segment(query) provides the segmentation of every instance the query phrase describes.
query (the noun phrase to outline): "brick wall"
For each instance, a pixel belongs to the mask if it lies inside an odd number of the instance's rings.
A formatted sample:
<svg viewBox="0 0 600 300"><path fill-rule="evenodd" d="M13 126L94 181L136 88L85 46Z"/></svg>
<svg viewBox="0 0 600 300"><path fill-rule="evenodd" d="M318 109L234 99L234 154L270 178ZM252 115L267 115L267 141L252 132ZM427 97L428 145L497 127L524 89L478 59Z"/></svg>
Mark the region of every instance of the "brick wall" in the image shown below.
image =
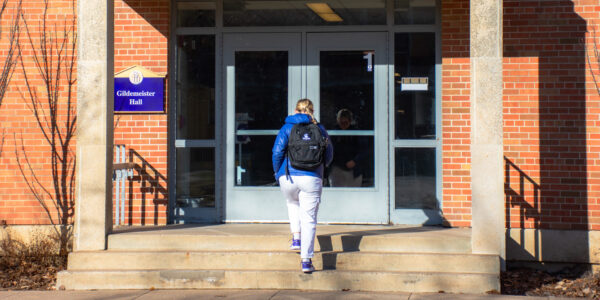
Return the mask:
<svg viewBox="0 0 600 300"><path fill-rule="evenodd" d="M598 157L598 95L589 72L588 55L584 45L590 46L594 24L598 24L600 9L597 1L515 1L504 1L504 85L504 138L506 171L507 227L518 228L586 229L600 229L599 217L597 172L595 167Z"/></svg>
<svg viewBox="0 0 600 300"><path fill-rule="evenodd" d="M600 229L599 181L600 175L597 171L598 147L598 88L593 82L588 62L594 29L598 32L600 7L596 1L516 1L504 1L504 115L505 173L507 208L507 228ZM443 103L443 211L446 219L452 226L470 226L470 192L469 129L470 113L469 84L470 80L469 41L469 1L454 0L442 2L442 9ZM597 61L592 60L592 66L598 71ZM600 45L599 33L595 38Z"/></svg>
<svg viewBox="0 0 600 300"><path fill-rule="evenodd" d="M443 175L443 214L446 221L453 226L470 226L471 222L470 151L470 61L469 19L470 9L468 0L442 1L442 99Z"/></svg>
<svg viewBox="0 0 600 300"><path fill-rule="evenodd" d="M599 8L589 5L583 8L587 11L585 14L592 14L593 19L588 26L593 28L587 37L588 45L586 49L587 56L590 58L586 70L586 123L587 127L586 132L587 143L586 148L588 154L587 159L588 186L587 191L589 200L587 204L588 214L588 221L592 230L600 230L600 126L600 23Z"/></svg>
<svg viewBox="0 0 600 300"><path fill-rule="evenodd" d="M21 22L20 44L22 52L22 60L18 62L11 81L1 102L0 115L0 224L51 224L70 223L73 215L73 178L75 137L74 132L75 103L68 101L76 99L75 87L69 88L68 74L76 75L76 66L73 60L73 34L76 30L75 25L73 0L51 0L46 14L46 29L43 28L44 0L25 0L23 4L23 14L26 22ZM9 46L9 36L12 19L15 15L16 0L10 0L8 8L0 22L2 29L0 37L0 66L5 64ZM48 54L53 60L47 60L48 68L44 68L44 57L41 48L42 34L45 30ZM41 65L36 65L35 56ZM37 109L38 118L34 117Z"/></svg>
<svg viewBox="0 0 600 300"><path fill-rule="evenodd" d="M68 164L64 170L58 168L56 174L52 173L52 150L35 118L28 91L35 91L35 99L41 100L40 113L43 129L50 134L52 126L45 123L41 112L48 112L47 95L42 78L34 62L32 48L27 33L22 26L21 42L23 53L23 69L18 65L0 109L0 121L2 125L0 141L0 222L8 224L36 224L71 223L73 211L73 162L76 138L72 132L68 146ZM126 144L128 161L136 163L133 180L128 183L126 215L130 225L166 224L167 190L167 112L156 114L129 114L115 115L115 144ZM158 73L167 73L168 38L170 1L116 0L115 5L115 72L132 65L140 65ZM56 32L60 42L65 26L74 26L74 0L49 0L47 33ZM76 96L75 89L71 90L72 103L68 104L68 85L63 71L58 94L56 128L64 137L68 130L67 119L73 120ZM40 26L44 9L44 0L27 0L22 4L33 45L39 52L41 31ZM16 0L11 0L7 17L1 18L2 34L0 42L0 54L7 56L9 26ZM64 199L60 206L65 209L57 209L53 199ZM68 61L72 56L68 48L62 55ZM27 73L31 89L28 89L23 72ZM56 133L55 144L61 145ZM66 190L61 187L62 183L66 184ZM62 153L60 147L54 152ZM72 109L69 116L67 106Z"/></svg>
<svg viewBox="0 0 600 300"><path fill-rule="evenodd" d="M166 224L168 199L167 180L167 118L168 98L165 102L165 113L123 114L115 114L114 143L126 145L127 161L135 163L134 178L128 181L126 190L125 215L127 224L134 225L159 225ZM115 73L133 65L138 65L160 74L166 74L168 70L168 45L170 10L170 0L115 0ZM165 81L165 95L167 90Z"/></svg>
<svg viewBox="0 0 600 300"><path fill-rule="evenodd" d="M506 0L505 4L504 27L504 133L506 173L507 226L523 228L600 229L600 170L597 166L600 158L600 97L591 72L600 76L597 59L589 59L594 33L600 46L600 7L596 0L562 1L528 1ZM47 99L43 82L32 57L31 45L23 48L23 69L19 65L0 108L1 139L0 170L0 222L11 224L50 224L50 216L59 223L58 212L68 217L62 221L69 222L72 215L72 198L68 188L73 175L71 165L53 175L51 149L34 115L23 70L27 73L29 81L39 100ZM443 212L447 222L453 226L470 226L471 214L470 161L470 81L469 36L469 0L444 0L442 4L442 23L443 203ZM167 204L167 112L150 114L115 114L115 144L126 144L128 161L136 163L134 178L127 187L126 217L130 225L166 224ZM158 73L168 73L169 0L115 0L115 72L136 64ZM51 0L47 17L53 30L60 34L73 19L72 1ZM24 5L33 44L39 46L40 32L38 26L43 10L43 0L27 0ZM57 128L64 137L68 127L68 88L63 74L58 100ZM66 210L56 210L51 198L57 198L53 178L61 178L66 184ZM0 23L3 27L0 43L0 54L6 55L9 18L2 18ZM67 157L72 158L75 142L74 136L67 146ZM28 36L23 32L21 42L28 46ZM34 196L37 192L46 208ZM68 50L63 57L70 58L71 54ZM49 105L39 106L47 110Z"/></svg>

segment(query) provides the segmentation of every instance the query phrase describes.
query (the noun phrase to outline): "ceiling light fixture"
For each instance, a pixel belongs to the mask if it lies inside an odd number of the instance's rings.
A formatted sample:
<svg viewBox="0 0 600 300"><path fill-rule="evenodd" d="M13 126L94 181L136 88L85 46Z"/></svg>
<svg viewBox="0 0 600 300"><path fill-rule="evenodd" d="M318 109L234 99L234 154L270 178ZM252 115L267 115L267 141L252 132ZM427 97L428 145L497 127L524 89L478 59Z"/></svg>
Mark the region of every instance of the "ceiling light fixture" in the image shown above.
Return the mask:
<svg viewBox="0 0 600 300"><path fill-rule="evenodd" d="M343 20L339 15L334 12L330 6L326 3L307 3L306 5L315 13L320 17L327 22L342 22Z"/></svg>

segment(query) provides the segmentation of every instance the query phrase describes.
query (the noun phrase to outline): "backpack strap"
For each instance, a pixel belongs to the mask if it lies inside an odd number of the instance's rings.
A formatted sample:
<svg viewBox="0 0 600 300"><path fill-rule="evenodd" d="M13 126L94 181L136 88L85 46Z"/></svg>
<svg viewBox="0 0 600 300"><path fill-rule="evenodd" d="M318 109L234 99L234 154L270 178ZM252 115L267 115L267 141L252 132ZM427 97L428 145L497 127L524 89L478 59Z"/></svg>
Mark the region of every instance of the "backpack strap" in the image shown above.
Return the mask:
<svg viewBox="0 0 600 300"><path fill-rule="evenodd" d="M285 157L286 161L286 165L285 169L286 179L289 178L291 178L289 174L289 153L290 152L286 151L286 155Z"/></svg>
<svg viewBox="0 0 600 300"><path fill-rule="evenodd" d="M288 145L286 149L286 153L285 158L286 164L285 171L286 179L288 179L292 184L293 182L289 172L289 136L292 132L295 126L294 124L290 130L290 134L288 135Z"/></svg>

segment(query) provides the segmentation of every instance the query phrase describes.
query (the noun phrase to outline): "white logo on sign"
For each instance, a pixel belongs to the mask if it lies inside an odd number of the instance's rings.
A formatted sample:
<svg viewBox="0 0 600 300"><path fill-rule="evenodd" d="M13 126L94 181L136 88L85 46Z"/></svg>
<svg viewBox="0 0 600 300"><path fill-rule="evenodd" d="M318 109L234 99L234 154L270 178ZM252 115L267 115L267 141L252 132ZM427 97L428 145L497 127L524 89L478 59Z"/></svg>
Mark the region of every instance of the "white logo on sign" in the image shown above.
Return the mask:
<svg viewBox="0 0 600 300"><path fill-rule="evenodd" d="M135 70L130 73L129 79L132 84L136 85L140 84L143 80L144 78L141 72L137 70Z"/></svg>

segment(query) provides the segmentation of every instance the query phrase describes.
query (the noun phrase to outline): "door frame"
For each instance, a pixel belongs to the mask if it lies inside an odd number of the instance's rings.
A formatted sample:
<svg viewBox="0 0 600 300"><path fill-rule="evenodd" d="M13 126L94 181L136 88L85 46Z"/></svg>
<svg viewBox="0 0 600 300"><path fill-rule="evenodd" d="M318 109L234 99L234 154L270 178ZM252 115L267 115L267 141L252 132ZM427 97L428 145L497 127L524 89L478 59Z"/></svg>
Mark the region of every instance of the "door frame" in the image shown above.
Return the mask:
<svg viewBox="0 0 600 300"><path fill-rule="evenodd" d="M223 0L216 0L215 19L215 27L177 27L177 9L172 9L171 14L169 36L169 69L171 74L168 78L168 93L169 97L168 106L168 188L169 194L167 218L167 223L171 224L175 222L174 210L176 197L176 122L174 117L176 110L176 89L177 37L191 35L214 35L216 40L215 51L215 62L216 66L215 81L215 96L216 100L215 117L217 122L215 151L217 172L215 180L216 206L214 213L216 222L224 219L225 189L224 181L226 176L222 170L225 163L224 155L218 154L226 148L225 141L226 130L224 125L226 118L224 102L224 87L222 67L223 63L223 34L228 33L284 33L297 32L301 33L303 42L307 33L330 32L334 33L353 32L388 32L388 42L388 87L390 109L393 109L394 89L391 87L394 81L394 33L430 32L436 35L436 129L437 137L433 146L436 150L436 193L440 210L443 208L442 139L442 109L441 96L442 86L441 67L442 63L441 40L441 0L436 0L437 14L435 24L417 25L396 25L394 21L394 0L386 0L387 12L387 25L311 26L304 26L227 27L223 27ZM403 213L397 214L394 210L394 186L392 185L394 166L390 162L390 168L388 176L389 193L388 198L390 202L389 206L390 224L422 224L423 217L408 217ZM389 152L388 161L393 162L394 148L420 144L412 141L403 142L395 141L393 133L389 133ZM178 2L184 2L188 0L171 0L171 7L176 8ZM393 119L389 118L389 128L393 128ZM302 69L302 76L306 77L306 68ZM303 81L302 91L306 91L305 81ZM304 55L302 64L307 63ZM200 222L212 222L207 220Z"/></svg>
<svg viewBox="0 0 600 300"><path fill-rule="evenodd" d="M427 29L425 27L413 28L409 30L400 30L397 28L388 32L389 36L389 41L388 61L390 68L388 81L391 87L388 91L389 93L389 115L388 119L389 123L389 155L390 167L389 180L390 192L389 196L390 218L390 224L407 224L438 225L443 224L444 220L442 215L443 203L443 136L442 87L442 51L441 47L442 43L441 32L441 0L436 0L437 9L436 22L435 27ZM395 140L395 120L394 116L395 104L395 90L394 86L395 74L395 34L400 33L426 33L429 32L435 34L435 108L435 126L436 138L432 140ZM395 165L395 150L402 148L431 148L435 149L436 168L435 172L436 176L436 190L435 192L438 206L438 210L424 209L395 209Z"/></svg>
<svg viewBox="0 0 600 300"><path fill-rule="evenodd" d="M225 198L222 205L224 211L220 219L224 222L250 222L273 223L288 222L287 209L278 186L271 187L241 186L235 186L234 175L237 171L234 166L236 146L235 113L235 52L240 51L288 51L288 91L287 116L293 109L293 105L289 104L295 99L302 97L301 85L302 47L301 33L246 33L242 34L226 33L223 36L223 64L222 68L223 76L222 84L224 92L223 97L226 128L225 137L225 160L223 164L225 168ZM275 130L249 130L243 134L272 135L276 136L279 128Z"/></svg>
<svg viewBox="0 0 600 300"><path fill-rule="evenodd" d="M373 100L373 111L374 115L372 135L374 139L374 187L323 187L322 200L319 210L319 221L326 223L389 224L389 205L386 199L389 194L388 178L389 174L389 166L386 162L388 148L388 111L388 88L387 75L389 71L388 58L387 54L389 41L386 32L328 33L316 33L308 32L306 38L306 45L305 49L306 62L305 66L306 70L306 96L315 103L315 117L320 120L320 66L319 57L321 51L354 51L375 50L373 65L373 87L374 91ZM365 205L364 199L368 199L370 206Z"/></svg>
<svg viewBox="0 0 600 300"><path fill-rule="evenodd" d="M443 223L442 209L443 207L443 163L442 118L442 72L441 49L441 35L436 33L435 38L436 56L435 71L435 129L436 135L435 139L428 140L422 139L395 139L395 121L394 117L395 103L395 90L390 88L389 95L389 146L390 144L389 156L390 166L389 184L390 186L390 222L393 224L411 224L438 225ZM435 149L435 161L436 189L435 193L437 200L438 209L413 209L407 208L395 209L395 151L398 149L417 149L420 148ZM394 82L394 57L390 57L390 82ZM393 32L389 34L392 42L397 32ZM390 48L394 49L394 43L390 43ZM394 55L393 49L389 55Z"/></svg>
<svg viewBox="0 0 600 300"><path fill-rule="evenodd" d="M242 34L228 33L223 34L223 83L226 120L225 148L225 200L223 205L223 222L251 222L274 223L287 222L287 210L278 187L237 186L234 177L237 172L235 164L236 138L235 101L235 54L239 51L288 51L288 98L287 109L288 115L293 112L296 100L306 96L315 102L315 116L319 119L319 52L325 50L336 51L375 50L373 91L374 121L373 133L375 153L374 166L375 186L362 188L324 188L319 217L319 223L389 224L389 206L387 201L389 186L388 182L389 166L386 162L388 148L387 139L388 130L387 119L388 88L387 77L388 71L387 56L387 32L365 33L307 33L304 37L299 33L246 33ZM243 134L275 135L278 131L268 130L247 130ZM365 205L365 199L369 199L370 205Z"/></svg>
<svg viewBox="0 0 600 300"><path fill-rule="evenodd" d="M177 40L178 36L198 35L209 36L204 32L194 34L176 35L172 34L170 37L171 53L169 60L169 65L174 71L168 78L168 93L169 97L168 106L168 133L167 137L168 143L168 187L167 224L192 223L218 223L221 219L222 204L224 200L222 179L224 175L221 167L223 159L223 154L218 150L223 148L223 124L221 103L222 93L222 84L220 76L215 76L215 134L214 139L197 140L193 139L177 139L177 134L176 130L177 126L177 88L178 68L176 67L179 59L178 55ZM181 212L176 211L177 191L176 181L177 163L177 149L182 149L207 148L214 149L215 165L215 207L201 207L190 210L181 209ZM215 75L220 74L219 66L222 66L221 43L222 35L214 34L215 42ZM172 11L171 26L175 26L175 13ZM185 215L190 212L191 216Z"/></svg>

